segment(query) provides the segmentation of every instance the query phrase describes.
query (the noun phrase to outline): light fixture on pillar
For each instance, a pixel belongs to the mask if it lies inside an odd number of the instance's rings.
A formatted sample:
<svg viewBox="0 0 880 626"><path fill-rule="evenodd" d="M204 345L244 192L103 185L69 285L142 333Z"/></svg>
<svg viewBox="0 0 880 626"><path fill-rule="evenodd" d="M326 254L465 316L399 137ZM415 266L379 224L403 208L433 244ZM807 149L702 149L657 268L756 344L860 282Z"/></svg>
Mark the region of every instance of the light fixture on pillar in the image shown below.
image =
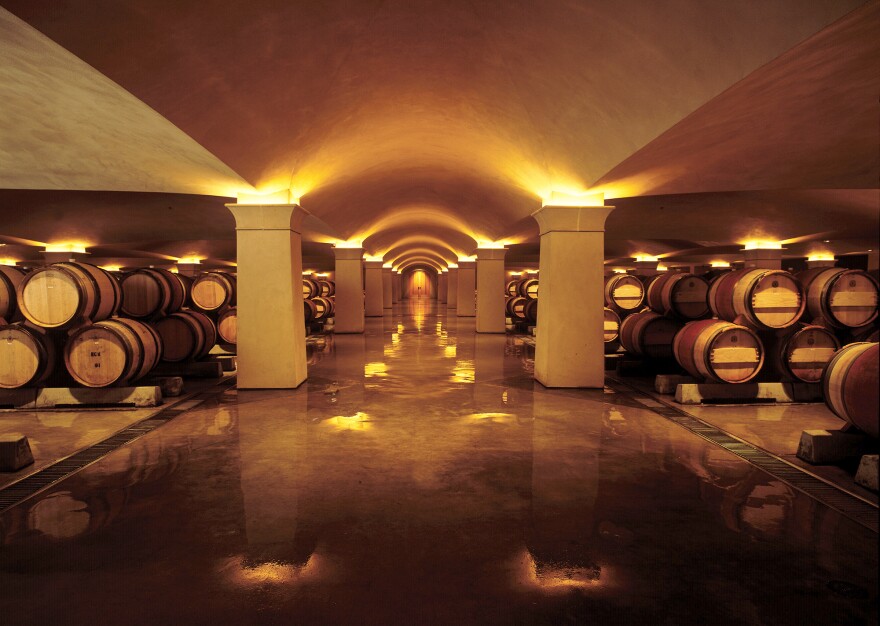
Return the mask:
<svg viewBox="0 0 880 626"><path fill-rule="evenodd" d="M190 265L197 265L201 264L202 260L205 260L201 257L193 256L184 257L178 258L176 262L179 266L181 264Z"/></svg>
<svg viewBox="0 0 880 626"><path fill-rule="evenodd" d="M455 263L452 263L448 264L448 269L458 269L459 265Z"/></svg>
<svg viewBox="0 0 880 626"><path fill-rule="evenodd" d="M118 272L122 269L120 265L101 265L103 266L98 266L99 268L109 272Z"/></svg>
<svg viewBox="0 0 880 626"><path fill-rule="evenodd" d="M713 268L730 268L731 264L729 262L720 260L715 260L717 261L711 261L709 265Z"/></svg>
<svg viewBox="0 0 880 626"><path fill-rule="evenodd" d="M555 190L550 192L549 196L542 199L542 206L573 207L585 207L604 206L604 193L600 192L568 192L559 190Z"/></svg>
<svg viewBox="0 0 880 626"><path fill-rule="evenodd" d="M477 259L477 255L472 255L474 256L460 256L459 255L458 260L460 263L465 262L475 262ZM457 264L456 267L458 267Z"/></svg>
<svg viewBox="0 0 880 626"><path fill-rule="evenodd" d="M391 269L393 268L393 264L389 262L385 263L383 263L383 269ZM381 260L381 259L382 258L378 259Z"/></svg>
<svg viewBox="0 0 880 626"><path fill-rule="evenodd" d="M300 201L299 197L294 197L289 189L281 189L276 191L260 193L262 192L253 193L241 192L237 194L237 204L242 205L298 205Z"/></svg>
<svg viewBox="0 0 880 626"><path fill-rule="evenodd" d="M334 244L334 248L347 249L355 249L362 248L362 242L359 240L348 240L346 241L339 241Z"/></svg>
<svg viewBox="0 0 880 626"><path fill-rule="evenodd" d="M16 266L19 261L15 259L9 258L0 258L0 265L9 266Z"/></svg>
<svg viewBox="0 0 880 626"><path fill-rule="evenodd" d="M782 269L782 243L778 241L764 240L750 240L744 243L743 254L745 262L744 267L747 269L759 268L764 269Z"/></svg>
<svg viewBox="0 0 880 626"><path fill-rule="evenodd" d="M43 252L52 253L63 253L86 254L87 252L85 244L74 242L65 242L61 243L57 243L47 244Z"/></svg>
<svg viewBox="0 0 880 626"><path fill-rule="evenodd" d="M808 262L813 261L834 261L835 259L834 254L824 253L819 254L815 254L808 256L807 260Z"/></svg>
<svg viewBox="0 0 880 626"><path fill-rule="evenodd" d="M782 242L767 240L749 240L744 243L744 250L782 250Z"/></svg>

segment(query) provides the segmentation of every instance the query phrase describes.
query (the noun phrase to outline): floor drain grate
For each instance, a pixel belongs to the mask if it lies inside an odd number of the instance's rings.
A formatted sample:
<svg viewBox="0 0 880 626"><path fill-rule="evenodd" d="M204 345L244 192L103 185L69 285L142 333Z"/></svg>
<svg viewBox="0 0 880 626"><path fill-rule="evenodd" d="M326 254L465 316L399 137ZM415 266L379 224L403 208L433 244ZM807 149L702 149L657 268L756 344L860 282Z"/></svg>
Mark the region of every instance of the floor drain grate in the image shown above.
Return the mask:
<svg viewBox="0 0 880 626"><path fill-rule="evenodd" d="M89 447L77 452L18 481L0 489L0 513L91 464L122 446L148 433L201 403L210 397L224 392L236 382L233 377L181 404L172 406L121 431Z"/></svg>
<svg viewBox="0 0 880 626"><path fill-rule="evenodd" d="M744 441L740 440L680 409L658 400L649 394L619 379L608 377L606 384L616 392L627 396L653 412L674 422L706 440L726 449L772 476L875 532L878 532L878 506L847 491Z"/></svg>

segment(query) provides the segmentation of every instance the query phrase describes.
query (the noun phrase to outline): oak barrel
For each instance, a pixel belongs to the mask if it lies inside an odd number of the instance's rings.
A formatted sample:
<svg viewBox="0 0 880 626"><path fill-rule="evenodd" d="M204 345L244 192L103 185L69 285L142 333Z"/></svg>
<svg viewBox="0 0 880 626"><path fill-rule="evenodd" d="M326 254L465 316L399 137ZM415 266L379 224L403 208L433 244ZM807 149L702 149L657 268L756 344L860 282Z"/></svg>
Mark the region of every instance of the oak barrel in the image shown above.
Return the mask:
<svg viewBox="0 0 880 626"><path fill-rule="evenodd" d="M642 282L635 276L624 274L615 274L606 278L604 286L605 305L625 313L635 312L642 305L644 298L644 287Z"/></svg>
<svg viewBox="0 0 880 626"><path fill-rule="evenodd" d="M880 437L880 380L878 380L878 359L880 359L880 343L851 343L838 351L827 365L822 380L825 403L838 417L852 424L868 435L875 438Z"/></svg>
<svg viewBox="0 0 880 626"><path fill-rule="evenodd" d="M304 319L306 323L313 321L317 318L318 312L318 307L312 299L303 299L304 307Z"/></svg>
<svg viewBox="0 0 880 626"><path fill-rule="evenodd" d="M672 359L674 356L672 348L674 339L678 331L682 328L682 324L676 320L664 316L652 311L643 311L626 317L620 325L620 343L627 352L640 355L654 359Z"/></svg>
<svg viewBox="0 0 880 626"><path fill-rule="evenodd" d="M117 312L122 300L122 292L118 282L110 273L98 267L86 263L64 262L37 269L28 274L19 285L17 291L18 304L22 314L30 321L39 326L49 328L67 328L83 321L95 322L109 318Z"/></svg>
<svg viewBox="0 0 880 626"><path fill-rule="evenodd" d="M515 296L508 299L505 305L507 316L516 321L521 321L525 319L524 309L527 299L521 296Z"/></svg>
<svg viewBox="0 0 880 626"><path fill-rule="evenodd" d="M538 299L539 284L539 280L535 278L526 278L528 279L521 280L518 286L518 295L528 299Z"/></svg>
<svg viewBox="0 0 880 626"><path fill-rule="evenodd" d="M225 272L213 271L201 275L193 282L191 297L194 306L204 311L216 311L236 304L236 280L234 276Z"/></svg>
<svg viewBox="0 0 880 626"><path fill-rule="evenodd" d="M827 324L836 328L852 328L864 326L871 323L878 316L878 285L875 279L867 273L861 270L837 268L812 268L797 274L798 280L802 283L806 299L807 310L812 319L823 318Z"/></svg>
<svg viewBox="0 0 880 626"><path fill-rule="evenodd" d="M334 316L335 308L334 301L328 297L319 296L312 299L316 306L316 320L325 320Z"/></svg>
<svg viewBox="0 0 880 626"><path fill-rule="evenodd" d="M511 297L515 297L519 294L519 290L518 286L520 281L518 280L514 280L507 283L505 288L505 292L507 296Z"/></svg>
<svg viewBox="0 0 880 626"><path fill-rule="evenodd" d="M36 385L44 381L53 373L56 361L56 350L54 341L44 332L27 326L22 323L0 326L0 388L8 389Z"/></svg>
<svg viewBox="0 0 880 626"><path fill-rule="evenodd" d="M207 355L216 343L217 339L217 331L213 321L206 314L193 310L182 310L154 322L152 326L162 339L163 347L162 360L168 362L178 362L202 358Z"/></svg>
<svg viewBox="0 0 880 626"><path fill-rule="evenodd" d="M821 383L823 370L840 346L838 339L830 330L818 325L806 325L785 334L767 346L767 360L772 372L786 377L808 383Z"/></svg>
<svg viewBox="0 0 880 626"><path fill-rule="evenodd" d="M17 289L19 285L23 280L25 276L25 272L18 268L10 266L0 265L0 317L7 322L15 321L18 316L17 295Z"/></svg>
<svg viewBox="0 0 880 626"><path fill-rule="evenodd" d="M603 326L604 352L606 354L616 352L619 347L619 332L621 321L619 315L611 309L604 307L604 314Z"/></svg>
<svg viewBox="0 0 880 626"><path fill-rule="evenodd" d="M220 314L217 321L217 333L220 339L225 343L235 345L237 342L237 307L230 307Z"/></svg>
<svg viewBox="0 0 880 626"><path fill-rule="evenodd" d="M709 289L709 283L701 277L693 274L685 273L665 273L655 277L646 287L646 303L654 311L663 315L669 315L686 321L701 319L707 317L710 313L707 297Z"/></svg>
<svg viewBox="0 0 880 626"><path fill-rule="evenodd" d="M76 381L87 387L105 387L118 384L123 385L140 379L152 370L159 362L162 352L162 342L155 330L145 323L127 318L113 318L77 329L72 333L64 349L64 360L67 370Z"/></svg>
<svg viewBox="0 0 880 626"><path fill-rule="evenodd" d="M318 284L320 291L319 295L325 297L331 297L335 295L335 282L328 280L319 280Z"/></svg>
<svg viewBox="0 0 880 626"><path fill-rule="evenodd" d="M677 334L673 343L673 353L678 364L694 377L715 382L744 383L757 376L764 361L764 349L761 341L756 333L747 327L716 319L709 319L689 322Z"/></svg>
<svg viewBox="0 0 880 626"><path fill-rule="evenodd" d="M533 324L537 324L538 306L538 299L527 299L523 308L523 315L526 322Z"/></svg>
<svg viewBox="0 0 880 626"><path fill-rule="evenodd" d="M137 319L147 319L162 315L166 315L180 310L186 302L187 294L184 284L178 276L167 270L154 268L142 268L129 273L122 279L121 284L123 296L121 311L125 316Z"/></svg>
<svg viewBox="0 0 880 626"><path fill-rule="evenodd" d="M309 278L302 278L303 299L310 299L321 295L321 288L317 280Z"/></svg>
<svg viewBox="0 0 880 626"><path fill-rule="evenodd" d="M791 273L781 270L756 268L738 270L721 275L712 283L708 293L708 301L713 313L720 319L732 322L741 316L750 324L762 329L782 329L793 325L800 319L805 309L805 300L800 283Z"/></svg>

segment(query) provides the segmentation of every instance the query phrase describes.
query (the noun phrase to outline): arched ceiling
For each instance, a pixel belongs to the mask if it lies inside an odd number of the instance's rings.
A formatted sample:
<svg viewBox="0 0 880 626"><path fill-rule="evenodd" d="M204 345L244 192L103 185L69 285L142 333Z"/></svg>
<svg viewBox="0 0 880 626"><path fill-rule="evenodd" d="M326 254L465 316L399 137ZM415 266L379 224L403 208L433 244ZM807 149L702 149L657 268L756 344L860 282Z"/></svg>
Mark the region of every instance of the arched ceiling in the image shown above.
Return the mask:
<svg viewBox="0 0 880 626"><path fill-rule="evenodd" d="M855 0L705 1L450 0L441 4L430 0L258 0L251 3L95 0L88 3L54 3L51 10L27 0L5 0L0 16L4 45L0 50L0 132L0 188L137 192L79 208L81 238L97 245L124 247L159 241L168 255L201 241L208 253L231 255L234 236L222 196L253 186L263 191L290 188L315 219L312 241L357 240L371 253L452 258L450 254L471 254L477 242L504 239L521 244L526 257L537 233L529 217L549 192L604 188L618 207L607 224L610 256L645 247L685 252L705 241L731 246L744 228L718 229L744 214L738 201L747 198L749 228L774 230L785 240L826 231L825 226L807 227L795 202L805 202L843 233L877 225L878 201L856 190L877 188L878 5ZM70 213L53 213L51 195L0 192L4 236L46 241ZM155 192L177 195L171 211L159 208ZM18 206L33 209L31 220L5 220ZM673 206L693 219L664 220ZM119 211L136 218L120 219L107 206L118 201ZM817 195L787 195L804 190L823 190ZM137 224L150 233L131 233Z"/></svg>

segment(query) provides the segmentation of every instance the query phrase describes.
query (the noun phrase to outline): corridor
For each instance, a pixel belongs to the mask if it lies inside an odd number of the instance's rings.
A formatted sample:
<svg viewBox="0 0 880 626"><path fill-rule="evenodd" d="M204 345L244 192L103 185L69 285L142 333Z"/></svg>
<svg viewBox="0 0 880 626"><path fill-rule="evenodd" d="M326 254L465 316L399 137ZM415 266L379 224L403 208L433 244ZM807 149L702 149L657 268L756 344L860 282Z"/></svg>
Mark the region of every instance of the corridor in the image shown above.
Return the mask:
<svg viewBox="0 0 880 626"><path fill-rule="evenodd" d="M532 380L533 353L518 336L475 334L473 318L456 318L425 297L396 304L393 315L368 319L366 333L310 338L308 381L295 391L225 391L4 514L0 519L0 619L3 624L785 624L873 624L877 618L876 534L613 390L547 390Z"/></svg>

